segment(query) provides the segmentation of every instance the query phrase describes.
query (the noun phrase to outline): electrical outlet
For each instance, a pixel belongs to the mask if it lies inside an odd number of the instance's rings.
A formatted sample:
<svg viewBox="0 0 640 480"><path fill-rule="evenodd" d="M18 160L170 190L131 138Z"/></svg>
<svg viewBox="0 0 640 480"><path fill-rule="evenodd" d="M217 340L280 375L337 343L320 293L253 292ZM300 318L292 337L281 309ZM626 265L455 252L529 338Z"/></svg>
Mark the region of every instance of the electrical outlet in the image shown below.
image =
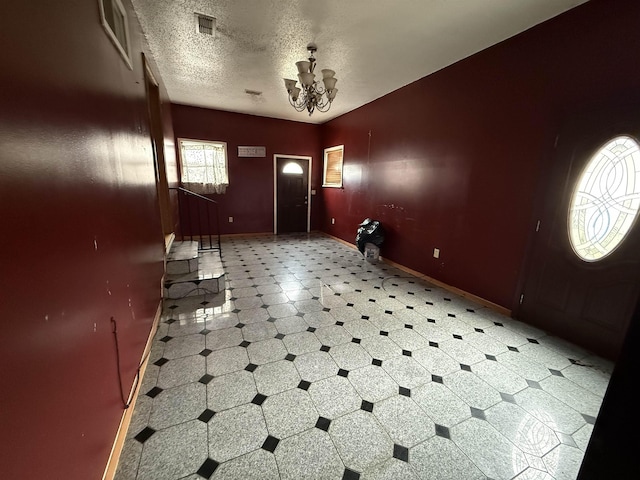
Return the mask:
<svg viewBox="0 0 640 480"><path fill-rule="evenodd" d="M331 224L335 224L335 218L331 218Z"/></svg>
<svg viewBox="0 0 640 480"><path fill-rule="evenodd" d="M233 223L234 219L231 215L229 218L228 216L228 219L229 223Z"/></svg>
<svg viewBox="0 0 640 480"><path fill-rule="evenodd" d="M440 249L436 248L434 248L433 255L434 258L439 258L440 256Z"/></svg>

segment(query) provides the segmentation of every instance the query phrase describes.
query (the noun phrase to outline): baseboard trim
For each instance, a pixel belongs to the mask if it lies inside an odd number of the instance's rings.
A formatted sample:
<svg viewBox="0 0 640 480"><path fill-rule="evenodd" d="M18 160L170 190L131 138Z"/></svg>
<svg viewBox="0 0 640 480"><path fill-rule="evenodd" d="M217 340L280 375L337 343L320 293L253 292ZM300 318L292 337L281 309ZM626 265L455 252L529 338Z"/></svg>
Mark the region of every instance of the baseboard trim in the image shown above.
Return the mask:
<svg viewBox="0 0 640 480"><path fill-rule="evenodd" d="M225 234L221 234L220 237L223 238L232 238L236 237L253 236L272 236L275 234L272 232L254 232L250 233L241 233Z"/></svg>
<svg viewBox="0 0 640 480"><path fill-rule="evenodd" d="M142 354L138 382L134 381L129 394L129 407L123 412L113 445L101 480L113 480L115 475L126 437L127 432L133 415L137 398L137 394L146 370L153 339L157 331L162 312L162 298L157 309L149 336Z"/></svg>
<svg viewBox="0 0 640 480"><path fill-rule="evenodd" d="M446 290L463 297L471 300L499 313L510 317L512 312L508 309L502 306L471 293L450 285L405 266L385 258L381 256L380 259L385 263ZM357 247L353 244L342 239L334 236L325 232L319 232L349 247L357 250Z"/></svg>

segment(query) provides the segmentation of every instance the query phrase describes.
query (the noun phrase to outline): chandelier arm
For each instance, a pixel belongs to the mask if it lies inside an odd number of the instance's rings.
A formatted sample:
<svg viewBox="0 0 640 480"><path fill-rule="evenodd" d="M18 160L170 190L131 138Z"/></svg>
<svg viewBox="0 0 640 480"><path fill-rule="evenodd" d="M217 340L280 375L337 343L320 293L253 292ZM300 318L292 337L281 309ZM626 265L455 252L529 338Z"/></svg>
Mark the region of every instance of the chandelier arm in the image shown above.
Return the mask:
<svg viewBox="0 0 640 480"><path fill-rule="evenodd" d="M318 103L316 107L317 107L318 111L323 112L323 113L328 111L330 109L331 103L332 102L327 101L326 102Z"/></svg>
<svg viewBox="0 0 640 480"><path fill-rule="evenodd" d="M305 104L299 96L298 102L294 102L291 96L292 95L288 95L289 103L293 106L296 111L300 112L304 110L305 108Z"/></svg>

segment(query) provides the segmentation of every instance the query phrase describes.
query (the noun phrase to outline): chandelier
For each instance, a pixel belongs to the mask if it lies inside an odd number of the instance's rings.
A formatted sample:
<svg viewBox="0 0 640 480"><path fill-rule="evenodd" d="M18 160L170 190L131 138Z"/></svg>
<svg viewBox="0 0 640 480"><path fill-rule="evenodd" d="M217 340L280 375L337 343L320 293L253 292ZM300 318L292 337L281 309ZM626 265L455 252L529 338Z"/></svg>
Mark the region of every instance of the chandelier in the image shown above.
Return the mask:
<svg viewBox="0 0 640 480"><path fill-rule="evenodd" d="M316 109L322 112L328 111L338 91L335 87L337 80L334 76L335 72L333 70L325 69L321 70L322 74L322 83L315 81L315 60L314 55L317 50L316 45L312 43L307 46L309 54L308 61L302 61L296 62L298 73L298 77L302 88L296 87L297 81L292 79L284 79L290 104L299 112L306 110L311 114Z"/></svg>

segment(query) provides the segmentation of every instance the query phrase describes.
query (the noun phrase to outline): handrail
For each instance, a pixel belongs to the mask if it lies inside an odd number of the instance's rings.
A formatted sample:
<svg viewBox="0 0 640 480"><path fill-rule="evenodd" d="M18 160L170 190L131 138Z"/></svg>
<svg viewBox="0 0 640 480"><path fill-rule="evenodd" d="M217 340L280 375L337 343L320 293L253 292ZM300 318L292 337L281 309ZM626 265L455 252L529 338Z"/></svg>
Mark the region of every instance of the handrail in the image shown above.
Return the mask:
<svg viewBox="0 0 640 480"><path fill-rule="evenodd" d="M188 194L216 204L218 204L218 202L214 200L187 189L186 189L182 187L170 187L170 189L175 189L183 192Z"/></svg>
<svg viewBox="0 0 640 480"><path fill-rule="evenodd" d="M220 224L218 202L214 200L182 187L170 187L169 189L181 192L186 196L190 196L209 203L204 204L206 216L206 224L203 229L203 220L201 212L201 202L196 203L196 208L198 232L198 240L199 250L203 251L210 250L212 251L217 250L221 258ZM192 221L190 202L188 200L184 206L180 200L180 195L178 195L178 205L180 221L180 235L183 241L187 236L193 242L194 234L194 227ZM216 231L214 234L211 230L210 205L215 205L215 213ZM217 249L214 245L212 235L217 236ZM185 227L188 227L189 235L185 235ZM208 243L204 242L208 237Z"/></svg>

